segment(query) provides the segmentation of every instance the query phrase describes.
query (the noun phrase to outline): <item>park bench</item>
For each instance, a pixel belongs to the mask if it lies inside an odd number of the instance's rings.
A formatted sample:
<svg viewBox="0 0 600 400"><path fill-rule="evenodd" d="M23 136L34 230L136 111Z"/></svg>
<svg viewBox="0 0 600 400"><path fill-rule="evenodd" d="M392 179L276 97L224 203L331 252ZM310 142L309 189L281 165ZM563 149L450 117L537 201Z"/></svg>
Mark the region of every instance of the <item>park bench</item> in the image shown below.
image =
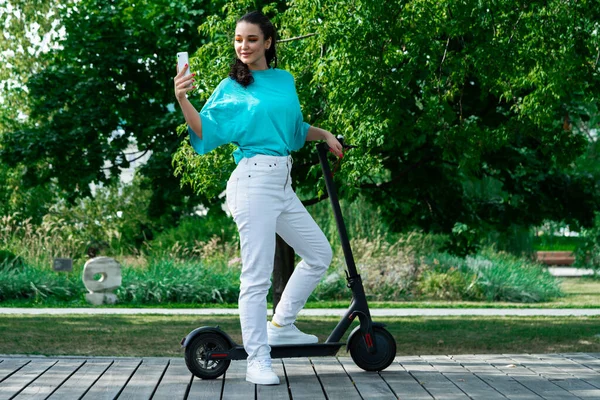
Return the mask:
<svg viewBox="0 0 600 400"><path fill-rule="evenodd" d="M570 251L536 251L536 257L537 261L547 265L573 265L575 261L575 255Z"/></svg>

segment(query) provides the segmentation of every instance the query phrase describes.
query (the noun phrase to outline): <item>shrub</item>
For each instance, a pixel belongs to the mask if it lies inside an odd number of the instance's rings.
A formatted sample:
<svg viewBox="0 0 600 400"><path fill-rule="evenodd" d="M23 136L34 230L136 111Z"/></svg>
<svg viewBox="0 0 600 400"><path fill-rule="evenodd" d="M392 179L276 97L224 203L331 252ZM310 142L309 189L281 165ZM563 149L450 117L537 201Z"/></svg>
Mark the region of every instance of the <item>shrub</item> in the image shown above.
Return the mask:
<svg viewBox="0 0 600 400"><path fill-rule="evenodd" d="M462 258L442 253L437 254L425 261L433 269L441 271L448 271L454 269L463 274L472 274L477 277L476 284L484 299L491 301L524 302L526 303L533 302L549 301L553 298L563 296L557 280L541 265L506 253L499 253L486 249L476 255Z"/></svg>
<svg viewBox="0 0 600 400"><path fill-rule="evenodd" d="M10 251L0 249L0 269L21 269L24 267L25 263L22 257L16 255Z"/></svg>
<svg viewBox="0 0 600 400"><path fill-rule="evenodd" d="M173 302L180 303L236 303L239 295L239 281L240 269L235 266L230 266L226 263L207 265L198 261L184 262L173 259L156 259L151 261L146 268L123 268L123 284L116 292L119 301L132 304L156 304Z"/></svg>
<svg viewBox="0 0 600 400"><path fill-rule="evenodd" d="M469 273L464 273L454 268L445 271L431 270L424 271L417 283L417 290L422 297L446 300L482 300L482 295L481 290L477 283L477 275Z"/></svg>

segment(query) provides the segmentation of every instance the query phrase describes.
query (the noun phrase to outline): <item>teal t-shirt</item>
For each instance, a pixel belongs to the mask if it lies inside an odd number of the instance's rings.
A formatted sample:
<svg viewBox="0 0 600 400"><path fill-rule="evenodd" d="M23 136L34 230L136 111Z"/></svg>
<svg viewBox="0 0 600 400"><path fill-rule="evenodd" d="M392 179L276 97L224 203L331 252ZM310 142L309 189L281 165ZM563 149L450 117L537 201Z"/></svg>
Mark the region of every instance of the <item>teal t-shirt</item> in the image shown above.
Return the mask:
<svg viewBox="0 0 600 400"><path fill-rule="evenodd" d="M271 68L266 70L252 71L254 81L246 88L229 77L221 81L200 112L202 127L202 140L188 127L191 145L198 154L205 154L223 144L232 143L239 147L233 153L236 164L243 158L249 158L257 154L279 156L287 156L293 151L300 149L305 143L309 125L304 122L293 76L285 70Z"/></svg>

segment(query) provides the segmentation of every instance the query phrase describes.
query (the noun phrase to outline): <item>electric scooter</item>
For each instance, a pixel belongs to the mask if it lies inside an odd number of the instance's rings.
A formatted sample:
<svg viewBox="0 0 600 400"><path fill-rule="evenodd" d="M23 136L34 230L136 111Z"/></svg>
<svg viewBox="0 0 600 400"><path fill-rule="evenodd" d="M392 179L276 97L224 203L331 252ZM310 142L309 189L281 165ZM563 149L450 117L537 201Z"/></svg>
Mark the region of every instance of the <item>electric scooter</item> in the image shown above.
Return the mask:
<svg viewBox="0 0 600 400"><path fill-rule="evenodd" d="M361 278L356 268L332 175L327 158L330 149L326 143L318 143L317 148L326 186L333 210L347 267L346 275L348 288L352 291L352 301L347 311L324 343L285 345L271 345L271 358L280 358L335 356L344 344L356 365L367 371L379 371L388 367L394 360L396 353L396 343L394 338L385 328L385 324L372 322ZM188 368L196 377L204 379L214 379L224 374L230 365L231 360L242 360L247 358L247 354L242 346L234 342L231 337L217 326L213 327L208 326L195 329L182 339L181 344L185 351L185 361ZM339 342L356 317L360 323L350 334L346 343ZM337 136L344 148L349 149L355 147L344 144L343 137Z"/></svg>

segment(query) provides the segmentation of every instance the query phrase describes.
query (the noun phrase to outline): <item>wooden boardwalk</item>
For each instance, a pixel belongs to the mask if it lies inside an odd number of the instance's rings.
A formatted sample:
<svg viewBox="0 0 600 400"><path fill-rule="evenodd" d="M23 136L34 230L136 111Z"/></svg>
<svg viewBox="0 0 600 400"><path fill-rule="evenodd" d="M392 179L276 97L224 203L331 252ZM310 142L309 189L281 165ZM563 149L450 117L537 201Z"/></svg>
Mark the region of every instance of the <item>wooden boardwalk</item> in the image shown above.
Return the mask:
<svg viewBox="0 0 600 400"><path fill-rule="evenodd" d="M524 354L397 357L395 363L381 373L370 373L359 370L349 357L274 360L274 367L282 382L279 386L256 386L245 381L245 362L233 361L224 378L211 381L198 380L189 373L182 358L78 358L74 357L34 358L0 357L0 399L55 399L59 400L82 399L270 399L333 399L353 400L368 399L454 400L463 399L523 399L600 399L600 353L571 353L567 354Z"/></svg>

